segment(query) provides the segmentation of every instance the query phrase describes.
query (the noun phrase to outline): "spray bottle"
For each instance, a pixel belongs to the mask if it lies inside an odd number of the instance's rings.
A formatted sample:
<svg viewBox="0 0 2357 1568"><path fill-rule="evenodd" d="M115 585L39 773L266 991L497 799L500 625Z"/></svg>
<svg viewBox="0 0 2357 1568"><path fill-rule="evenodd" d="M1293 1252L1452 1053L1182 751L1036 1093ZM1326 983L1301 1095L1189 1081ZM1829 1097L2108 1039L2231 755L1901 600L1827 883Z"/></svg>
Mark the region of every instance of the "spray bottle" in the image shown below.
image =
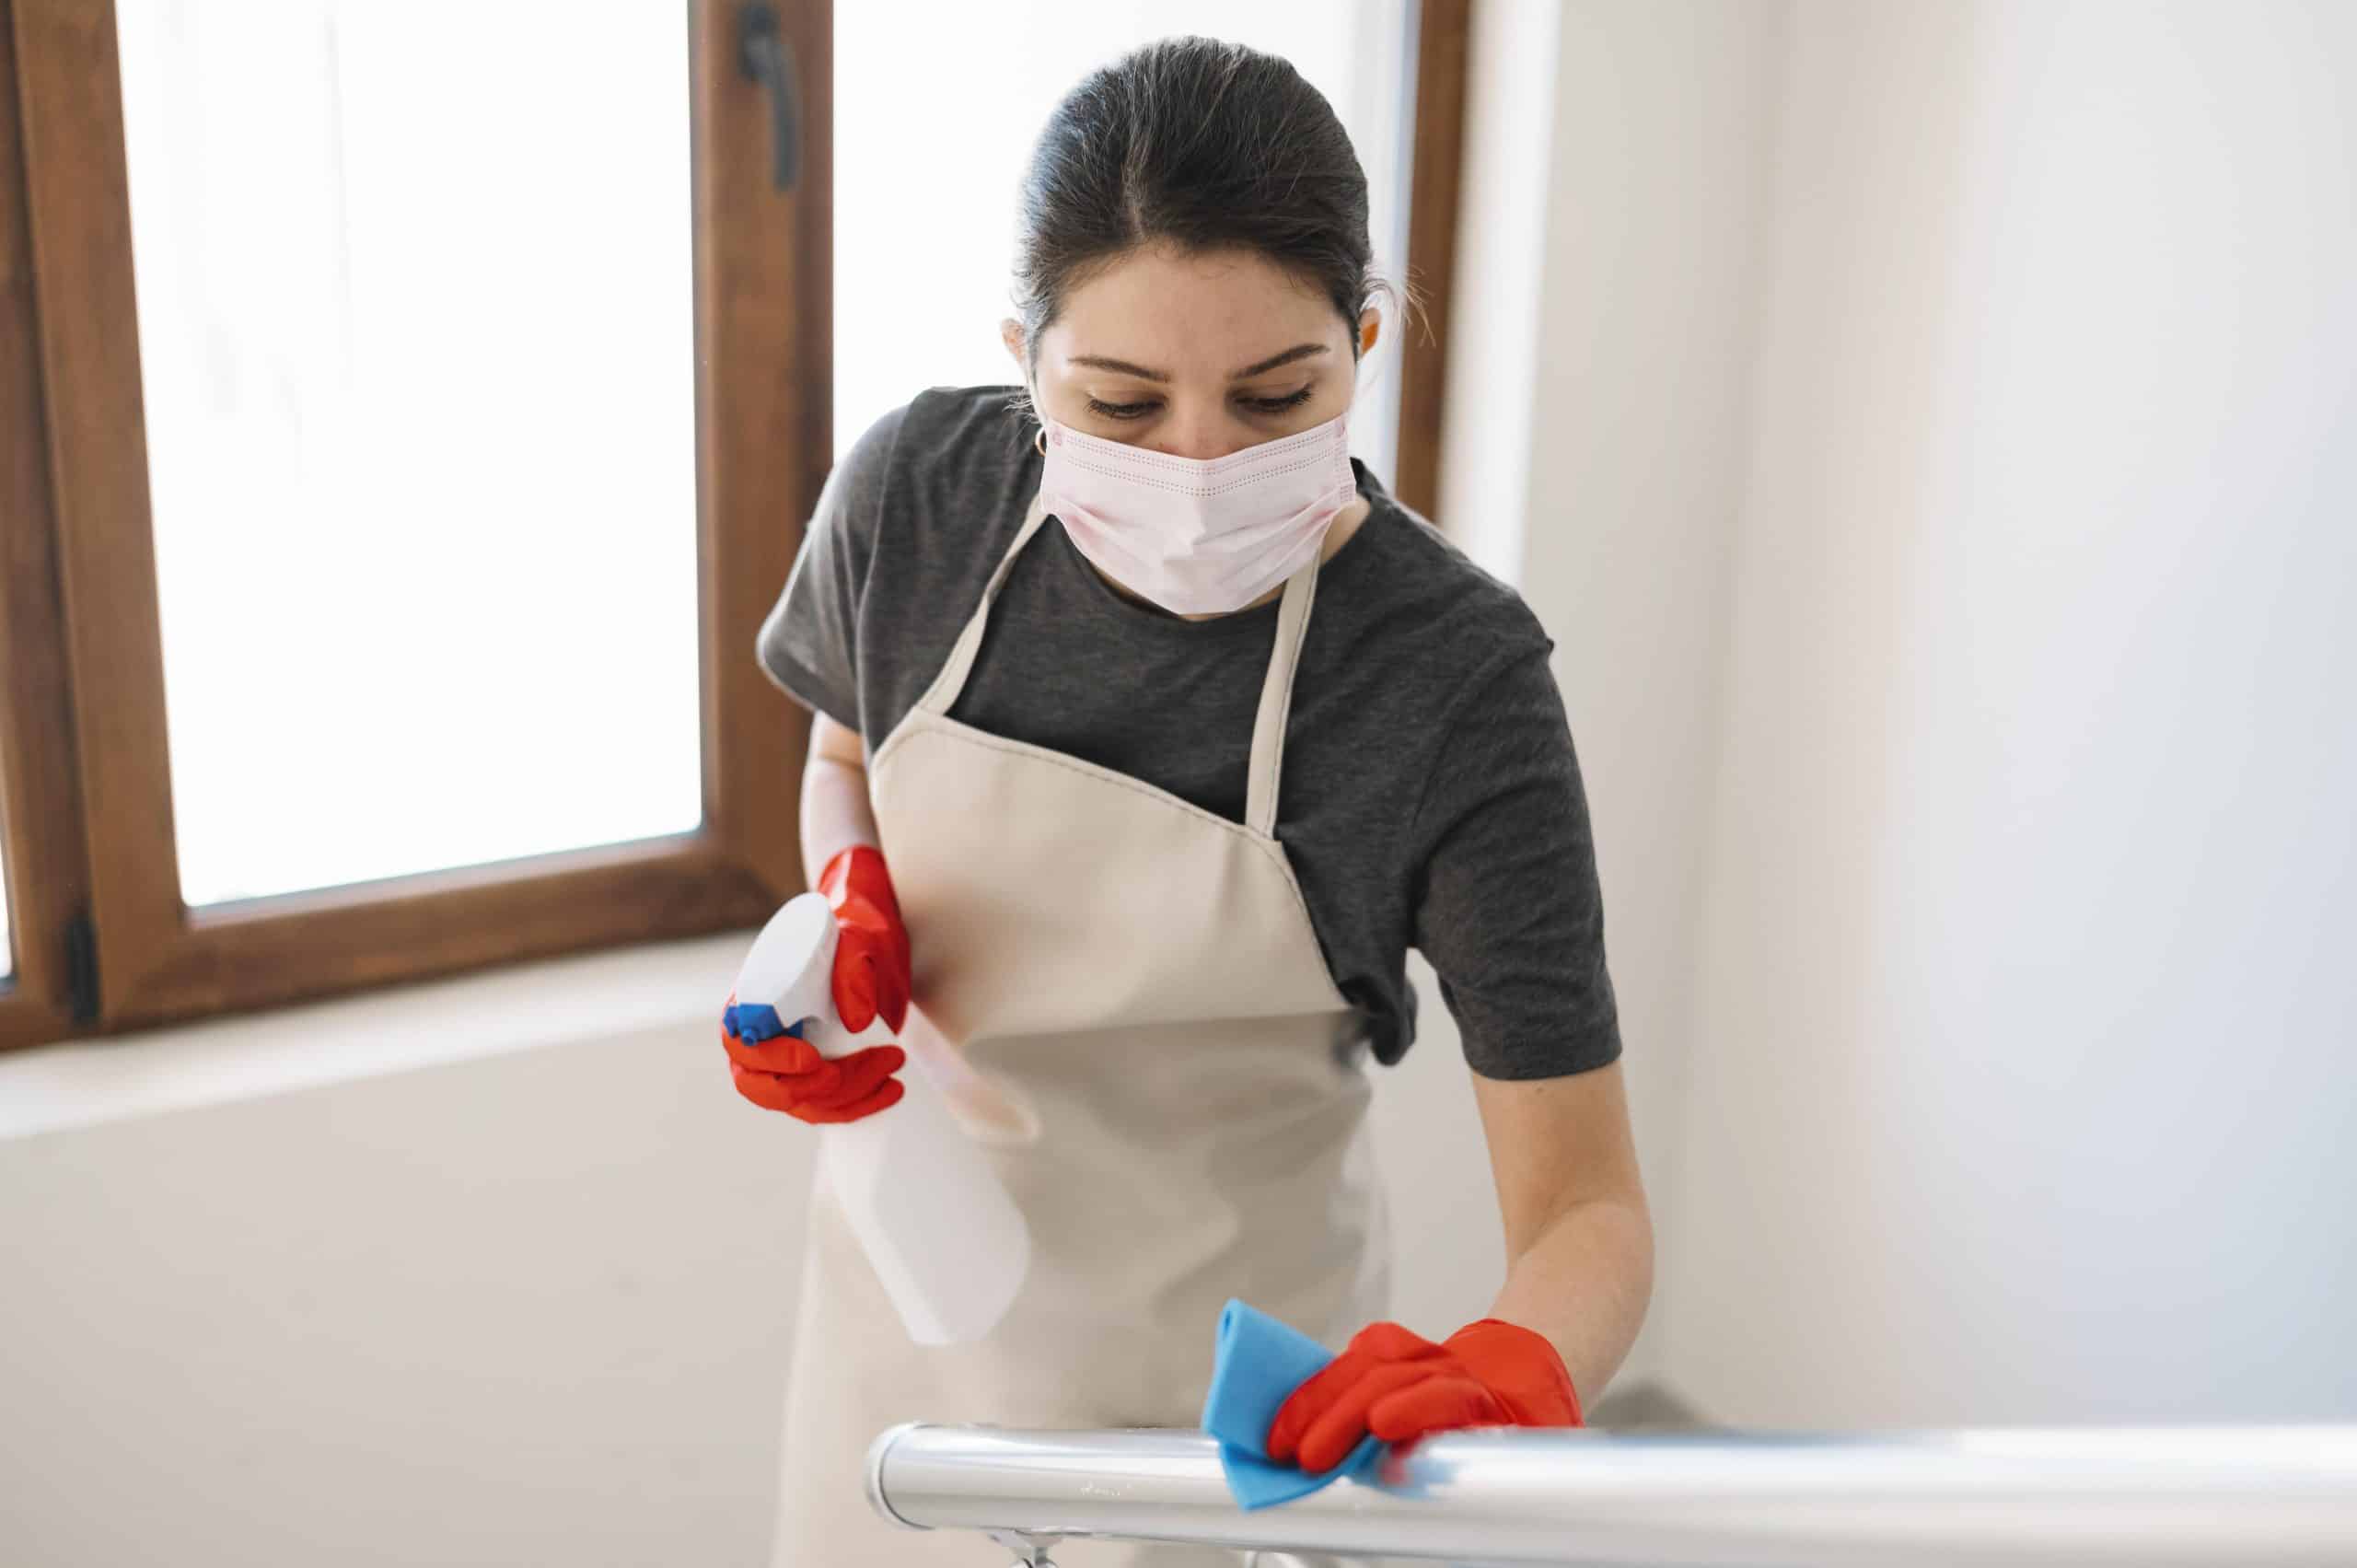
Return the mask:
<svg viewBox="0 0 2357 1568"><path fill-rule="evenodd" d="M946 1345L977 1341L997 1324L1014 1300L1028 1268L1029 1240L1027 1225L978 1144L958 1125L922 1057L911 1051L900 1101L862 1120L817 1129L829 1179L909 1336L920 1345ZM830 1060L893 1037L882 1020L856 1037L842 1029L834 1012L831 985L837 939L836 919L825 897L813 893L787 901L761 930L739 973L735 992L738 1005L766 1005Z"/></svg>

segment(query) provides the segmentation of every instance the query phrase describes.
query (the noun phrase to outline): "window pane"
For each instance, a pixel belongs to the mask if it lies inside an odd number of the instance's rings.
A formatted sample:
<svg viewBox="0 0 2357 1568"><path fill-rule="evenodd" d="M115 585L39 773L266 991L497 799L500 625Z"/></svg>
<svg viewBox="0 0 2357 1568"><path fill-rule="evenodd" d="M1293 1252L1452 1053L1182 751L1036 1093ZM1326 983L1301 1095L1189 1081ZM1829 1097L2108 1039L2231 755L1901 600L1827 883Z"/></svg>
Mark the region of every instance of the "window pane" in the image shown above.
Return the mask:
<svg viewBox="0 0 2357 1568"><path fill-rule="evenodd" d="M1404 278L1408 0L1191 0L1177 22L1171 6L1148 0L1023 0L993 5L936 6L926 0L840 0L836 7L835 424L839 455L878 417L928 386L1009 383L1017 377L998 338L1008 298L1017 183L1029 150L1056 102L1088 72L1136 45L1182 31L1230 40L1286 58L1330 100L1350 134L1369 181L1377 271L1397 284ZM1367 365L1353 418L1353 447L1387 483L1391 478L1398 396L1398 322L1386 322L1390 340Z"/></svg>
<svg viewBox="0 0 2357 1568"><path fill-rule="evenodd" d="M118 0L125 121L175 808L184 895L198 904L688 830L701 819L687 41L678 8L638 5L552 12L539 0Z"/></svg>

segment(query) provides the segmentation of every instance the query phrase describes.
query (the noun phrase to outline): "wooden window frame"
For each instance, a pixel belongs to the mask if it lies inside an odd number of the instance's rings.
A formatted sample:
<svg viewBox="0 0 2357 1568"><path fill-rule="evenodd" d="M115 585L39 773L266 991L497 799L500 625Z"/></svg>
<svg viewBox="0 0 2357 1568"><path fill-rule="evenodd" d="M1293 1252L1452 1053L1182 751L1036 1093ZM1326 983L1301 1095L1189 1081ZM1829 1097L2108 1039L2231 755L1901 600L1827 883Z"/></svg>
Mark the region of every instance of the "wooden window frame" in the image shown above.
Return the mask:
<svg viewBox="0 0 2357 1568"><path fill-rule="evenodd" d="M0 345L8 350L0 417L7 538L7 846L24 981L0 1006L0 1043L196 1016L585 948L755 924L802 883L795 821L807 715L767 684L751 657L757 628L791 562L831 449L830 5L776 6L797 67L805 111L800 180L788 193L771 189L768 100L739 67L734 6L707 0L691 6L702 826L684 835L191 910L181 902L173 822L113 6L87 0L0 0L7 41L0 206Z"/></svg>
<svg viewBox="0 0 2357 1568"><path fill-rule="evenodd" d="M59 1037L91 1020L76 1018L75 967L63 935L85 893L87 861L76 779L71 695L57 598L56 539L52 524L24 180L24 140L14 86L17 73L8 0L0 0L0 826L15 949L12 979L0 992L0 1049Z"/></svg>
<svg viewBox="0 0 2357 1568"><path fill-rule="evenodd" d="M1455 276L1472 0L1410 0L1417 6L1408 221L1408 273L1422 320L1409 323L1403 344L1394 491L1400 503L1428 518L1437 518L1448 327Z"/></svg>
<svg viewBox="0 0 2357 1568"><path fill-rule="evenodd" d="M790 565L832 456L831 0L782 0L774 6L802 99L800 175L789 192L772 189L770 103L740 66L735 0L690 0L702 826L684 835L190 910L181 900L171 796L114 12L110 0L0 0L0 824L16 936L16 976L0 988L0 1049L284 1003L581 949L751 926L803 885L797 827L799 774L809 715L769 685L751 658L756 632ZM1409 263L1428 325L1404 346L1399 494L1427 513L1436 492L1442 360L1454 243L1469 0L1424 0L1419 20Z"/></svg>

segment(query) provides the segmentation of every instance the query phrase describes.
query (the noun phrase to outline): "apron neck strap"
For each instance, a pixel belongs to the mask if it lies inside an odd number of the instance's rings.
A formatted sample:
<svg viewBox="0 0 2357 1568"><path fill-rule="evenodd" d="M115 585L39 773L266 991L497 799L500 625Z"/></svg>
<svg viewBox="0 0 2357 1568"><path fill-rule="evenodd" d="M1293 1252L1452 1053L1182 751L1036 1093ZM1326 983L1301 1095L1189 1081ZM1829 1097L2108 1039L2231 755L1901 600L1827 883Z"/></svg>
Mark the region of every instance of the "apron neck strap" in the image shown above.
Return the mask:
<svg viewBox="0 0 2357 1568"><path fill-rule="evenodd" d="M1285 738L1296 668L1309 620L1320 559L1315 555L1287 581L1281 598L1273 644L1256 716L1251 744L1245 826L1260 836L1271 836L1276 819ZM992 608L1018 555L1049 517L1043 494L1035 497L1021 526L986 585L981 599L937 676L916 705L923 712L945 717L961 694L984 636Z"/></svg>
<svg viewBox="0 0 2357 1568"><path fill-rule="evenodd" d="M1273 645L1255 722L1250 754L1246 825L1255 835L1271 836L1276 820L1286 732L1299 654L1306 633L1320 558L1317 553L1287 581L1281 599Z"/></svg>

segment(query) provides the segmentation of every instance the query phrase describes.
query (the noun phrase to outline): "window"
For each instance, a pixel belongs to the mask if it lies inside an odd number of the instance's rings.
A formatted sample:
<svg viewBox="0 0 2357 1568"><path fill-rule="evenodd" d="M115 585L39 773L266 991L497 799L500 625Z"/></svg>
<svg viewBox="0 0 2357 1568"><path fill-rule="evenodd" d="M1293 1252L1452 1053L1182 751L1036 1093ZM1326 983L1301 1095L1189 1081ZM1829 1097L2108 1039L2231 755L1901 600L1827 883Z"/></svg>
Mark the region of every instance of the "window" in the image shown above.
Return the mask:
<svg viewBox="0 0 2357 1568"><path fill-rule="evenodd" d="M339 0L251 7L227 0L9 0L0 83L0 278L8 391L0 480L39 538L6 569L8 708L0 738L18 981L0 1041L148 1023L575 948L754 923L800 882L793 830L800 714L760 678L749 650L826 466L826 266L825 13L762 7L803 64L805 178L775 185L768 99L741 65L737 7L711 2L552 29L532 0L391 7Z"/></svg>
<svg viewBox="0 0 2357 1568"><path fill-rule="evenodd" d="M0 0L0 1048L253 1006L582 947L753 924L800 885L795 791L806 716L761 679L749 650L842 435L929 380L998 377L1005 246L904 260L874 226L904 219L877 191L927 165L895 125L911 98L888 54L903 7L716 0L585 13L554 29L539 0L295 0L263 8L231 0ZM1456 149L1426 107L1463 27L1464 2L1228 7L1195 22L1295 56L1344 110L1376 182L1382 235L1430 294L1447 250L1449 203L1420 194L1400 240L1403 181L1447 193ZM972 184L1004 236L1015 166L1056 91L1091 63L1160 29L1152 8L1040 3L1021 17L928 6L929 39L917 69L958 71L927 90L975 104L968 134L923 138L940 200ZM1404 494L1437 356L1414 332L1395 379ZM832 87L838 24L853 91L839 180ZM842 226L871 237L836 266L834 200L848 184ZM831 370L840 284L847 377Z"/></svg>
<svg viewBox="0 0 2357 1568"><path fill-rule="evenodd" d="M450 6L335 3L262 7L185 0L117 0L124 136L172 799L181 895L193 907L694 831L700 824L688 36L676 10L633 6L563 32L563 69L550 69L544 6L470 3L462 23ZM434 112L420 114L415 84L431 81Z"/></svg>

